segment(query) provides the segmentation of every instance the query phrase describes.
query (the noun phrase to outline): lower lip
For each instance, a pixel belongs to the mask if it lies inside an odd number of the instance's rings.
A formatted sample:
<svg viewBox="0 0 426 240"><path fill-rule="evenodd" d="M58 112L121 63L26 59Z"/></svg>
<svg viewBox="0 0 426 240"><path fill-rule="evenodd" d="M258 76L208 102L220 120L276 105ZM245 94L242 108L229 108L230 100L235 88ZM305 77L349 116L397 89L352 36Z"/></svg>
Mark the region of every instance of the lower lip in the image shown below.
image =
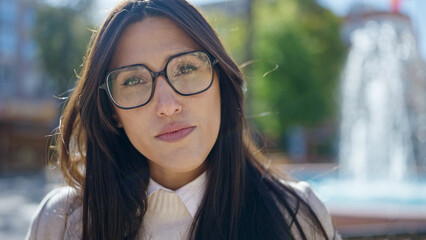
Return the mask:
<svg viewBox="0 0 426 240"><path fill-rule="evenodd" d="M169 142L176 142L181 140L190 134L191 134L195 127L188 127L190 128L185 128L177 131L164 134L157 136L156 138L162 141Z"/></svg>

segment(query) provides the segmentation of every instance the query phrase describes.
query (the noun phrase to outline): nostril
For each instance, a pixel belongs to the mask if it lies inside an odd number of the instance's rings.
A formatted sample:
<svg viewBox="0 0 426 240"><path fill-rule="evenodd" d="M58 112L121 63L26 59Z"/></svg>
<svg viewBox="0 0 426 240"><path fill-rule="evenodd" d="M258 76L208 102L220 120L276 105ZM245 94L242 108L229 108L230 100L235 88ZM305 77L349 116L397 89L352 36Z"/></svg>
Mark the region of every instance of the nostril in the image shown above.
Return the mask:
<svg viewBox="0 0 426 240"><path fill-rule="evenodd" d="M157 114L160 116L172 116L181 112L182 107L180 103L179 103L174 99L169 99L172 101L162 102L158 102L157 109Z"/></svg>
<svg viewBox="0 0 426 240"><path fill-rule="evenodd" d="M160 109L160 111L158 112L160 116L171 116L175 114L178 114L181 110L182 109L178 106L177 106L173 108L164 108Z"/></svg>

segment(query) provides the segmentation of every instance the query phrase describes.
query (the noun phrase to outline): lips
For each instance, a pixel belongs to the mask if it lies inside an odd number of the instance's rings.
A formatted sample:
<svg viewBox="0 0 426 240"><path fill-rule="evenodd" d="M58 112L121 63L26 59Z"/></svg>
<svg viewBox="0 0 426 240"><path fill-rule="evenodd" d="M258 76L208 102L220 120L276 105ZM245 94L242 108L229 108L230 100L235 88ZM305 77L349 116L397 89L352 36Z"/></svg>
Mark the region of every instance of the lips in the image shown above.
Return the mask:
<svg viewBox="0 0 426 240"><path fill-rule="evenodd" d="M173 124L169 124L162 128L158 135L155 136L156 139L167 142L175 142L179 141L183 139L190 134L191 134L195 127L187 124L181 123L171 123Z"/></svg>

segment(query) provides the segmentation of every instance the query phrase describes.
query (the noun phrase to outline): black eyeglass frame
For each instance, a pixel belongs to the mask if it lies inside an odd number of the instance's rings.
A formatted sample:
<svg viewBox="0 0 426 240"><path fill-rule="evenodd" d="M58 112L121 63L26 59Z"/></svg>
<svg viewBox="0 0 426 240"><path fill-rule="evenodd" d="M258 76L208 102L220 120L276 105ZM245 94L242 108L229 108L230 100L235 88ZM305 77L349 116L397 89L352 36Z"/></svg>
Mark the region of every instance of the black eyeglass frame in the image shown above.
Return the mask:
<svg viewBox="0 0 426 240"><path fill-rule="evenodd" d="M214 65L218 63L218 60L214 58L208 53L204 51L200 50L196 50L194 51L184 52L173 55L169 57L165 65L164 69L158 72L154 72L148 67L144 64L136 64L124 66L110 70L107 74L103 82L99 88L105 90L109 98L113 103L116 106L121 109L132 109L136 108L141 107L149 103L153 96L155 91L155 82L158 76L164 76L166 80L169 85L174 91L180 95L185 96L189 96L198 94L207 91L212 85L214 78ZM170 61L180 56L193 53L196 53L199 52L206 54L209 59L212 70L211 80L208 86L204 89L200 91L193 93L185 94L178 91L173 85L169 79L167 75L167 68ZM146 68L151 75L152 85L151 91L150 95L148 99L145 103L131 107L123 107L116 103L112 96L111 92L107 83L109 78L111 74L120 70L133 67L137 67L140 66Z"/></svg>

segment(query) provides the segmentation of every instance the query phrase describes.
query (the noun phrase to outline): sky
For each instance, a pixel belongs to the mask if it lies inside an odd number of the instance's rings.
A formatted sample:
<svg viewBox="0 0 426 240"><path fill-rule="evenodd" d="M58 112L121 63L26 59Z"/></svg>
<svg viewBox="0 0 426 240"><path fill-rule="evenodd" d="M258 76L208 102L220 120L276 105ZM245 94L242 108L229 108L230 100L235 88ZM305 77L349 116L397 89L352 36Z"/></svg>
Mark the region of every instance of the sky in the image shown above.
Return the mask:
<svg viewBox="0 0 426 240"><path fill-rule="evenodd" d="M426 0L400 0L401 13L408 15L411 19L415 33L416 34L420 52L424 59L426 59ZM348 13L351 6L355 4L365 4L370 5L379 10L386 11L390 11L391 0L317 0L321 5L331 10L336 14L343 17ZM117 0L97 0L96 3L97 4L96 8L99 9L98 14L96 18L99 23L104 19L111 8L119 1ZM196 5L206 3L218 1L219 0L188 0Z"/></svg>

